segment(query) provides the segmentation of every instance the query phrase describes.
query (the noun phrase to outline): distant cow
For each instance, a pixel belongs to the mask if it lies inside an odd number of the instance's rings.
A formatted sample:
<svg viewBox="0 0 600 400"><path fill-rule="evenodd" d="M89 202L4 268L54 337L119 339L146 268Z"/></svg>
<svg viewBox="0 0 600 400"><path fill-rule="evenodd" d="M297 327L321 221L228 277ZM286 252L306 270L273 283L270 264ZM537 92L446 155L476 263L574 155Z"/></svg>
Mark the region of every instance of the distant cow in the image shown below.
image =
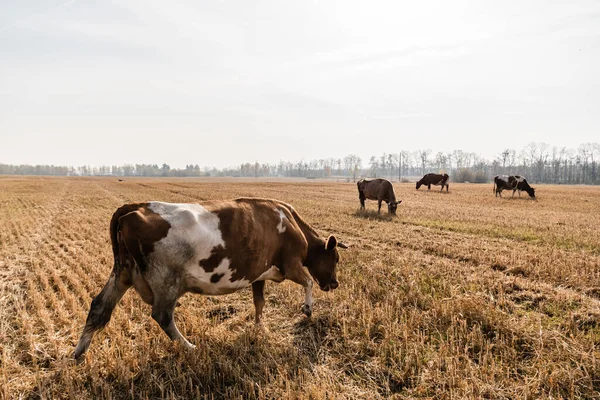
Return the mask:
<svg viewBox="0 0 600 400"><path fill-rule="evenodd" d="M379 178L371 180L362 179L357 182L360 203L361 205L361 210L365 210L365 199L376 200L378 201L378 213L380 212L382 201L385 201L388 205L388 214L396 215L397 206L403 201L396 201L396 197L394 192L393 185L387 180Z"/></svg>
<svg viewBox="0 0 600 400"><path fill-rule="evenodd" d="M445 185L447 193L449 189L449 183L448 185L449 178L449 174L440 174L428 173L421 178L416 184L416 188L417 190L423 185L427 186L429 191L431 189L431 185L440 185L441 187L440 191L443 191Z"/></svg>
<svg viewBox="0 0 600 400"><path fill-rule="evenodd" d="M514 176L503 175L499 175L494 177L494 191L497 197L499 194L501 198L502 196L501 194L504 189L513 191L512 197L514 197L515 191L519 190L519 198L522 191L526 191L531 198L535 199L535 189L530 186L524 177L516 175Z"/></svg>
<svg viewBox="0 0 600 400"><path fill-rule="evenodd" d="M178 298L188 292L210 295L220 295L234 292L251 285L255 309L255 323L260 323L264 301L264 288L266 279L278 282L288 279L303 286L305 290L305 298L302 310L305 315L312 316L312 276L323 291L337 288L336 266L339 260L338 247L347 248L333 236L324 239L300 217L291 205L276 200L247 198L228 201L209 201L196 204L177 204L158 202L127 204L116 210L109 225L114 259L114 267L106 285L92 301L84 330L74 352L74 358L79 359L89 346L95 331L109 323L114 307L132 285L144 301L152 306L152 317L172 340L178 340L188 348L195 348L178 330L173 317Z"/></svg>

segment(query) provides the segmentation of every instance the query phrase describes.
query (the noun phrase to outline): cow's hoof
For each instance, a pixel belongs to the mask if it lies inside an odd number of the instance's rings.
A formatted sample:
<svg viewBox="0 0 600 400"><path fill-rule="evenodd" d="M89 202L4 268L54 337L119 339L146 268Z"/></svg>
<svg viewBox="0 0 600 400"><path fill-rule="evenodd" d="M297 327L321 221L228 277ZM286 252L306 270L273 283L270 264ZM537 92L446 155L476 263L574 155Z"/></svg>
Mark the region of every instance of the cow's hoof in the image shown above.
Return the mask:
<svg viewBox="0 0 600 400"><path fill-rule="evenodd" d="M312 313L312 309L309 305L305 304L304 304L301 309L304 314L308 317L311 317Z"/></svg>
<svg viewBox="0 0 600 400"><path fill-rule="evenodd" d="M73 356L73 360L76 365L80 365L85 361L86 357L82 355L78 355L80 356Z"/></svg>
<svg viewBox="0 0 600 400"><path fill-rule="evenodd" d="M188 350L195 350L197 346L187 341L182 341L178 344L181 346L185 349Z"/></svg>
<svg viewBox="0 0 600 400"><path fill-rule="evenodd" d="M265 333L269 333L269 329L261 322L254 324L254 328L253 328L255 332Z"/></svg>

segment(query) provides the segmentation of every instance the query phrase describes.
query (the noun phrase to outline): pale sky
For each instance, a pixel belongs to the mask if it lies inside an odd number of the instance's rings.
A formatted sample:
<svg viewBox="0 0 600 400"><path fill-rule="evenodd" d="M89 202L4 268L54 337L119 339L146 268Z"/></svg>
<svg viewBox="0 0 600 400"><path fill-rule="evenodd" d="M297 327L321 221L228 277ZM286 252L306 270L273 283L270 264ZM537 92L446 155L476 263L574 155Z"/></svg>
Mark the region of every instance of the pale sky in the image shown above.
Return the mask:
<svg viewBox="0 0 600 400"><path fill-rule="evenodd" d="M179 168L189 164L223 167L249 161L269 162L307 160L358 154L366 162L371 155L408 150L431 149L435 152L459 149L493 159L504 148L522 149L528 142L543 142L558 146L575 147L584 142L600 142L600 1L567 0L469 1L324 1L184 1L0 0L0 163L19 164L91 165L164 162Z"/></svg>

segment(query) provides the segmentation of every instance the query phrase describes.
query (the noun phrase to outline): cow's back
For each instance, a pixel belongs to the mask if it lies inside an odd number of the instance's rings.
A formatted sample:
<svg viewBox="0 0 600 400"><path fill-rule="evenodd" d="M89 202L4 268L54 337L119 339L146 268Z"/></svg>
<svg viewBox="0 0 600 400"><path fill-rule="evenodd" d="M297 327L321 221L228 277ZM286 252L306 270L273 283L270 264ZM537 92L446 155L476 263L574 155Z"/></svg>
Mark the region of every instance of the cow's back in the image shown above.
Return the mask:
<svg viewBox="0 0 600 400"><path fill-rule="evenodd" d="M381 178L377 178L369 181L364 181L362 186L362 190L364 194L367 199L376 200L382 199L387 201L388 200L395 201L395 196L393 196L393 188L390 182Z"/></svg>

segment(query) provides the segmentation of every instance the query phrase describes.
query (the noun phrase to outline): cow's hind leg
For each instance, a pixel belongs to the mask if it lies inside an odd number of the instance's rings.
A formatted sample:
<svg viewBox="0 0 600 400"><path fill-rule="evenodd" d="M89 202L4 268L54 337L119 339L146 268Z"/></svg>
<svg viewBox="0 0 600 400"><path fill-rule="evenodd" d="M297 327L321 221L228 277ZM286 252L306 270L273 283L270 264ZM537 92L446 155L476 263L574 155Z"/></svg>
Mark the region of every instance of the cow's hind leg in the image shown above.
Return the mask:
<svg viewBox="0 0 600 400"><path fill-rule="evenodd" d="M187 349L193 349L196 347L187 340L179 331L174 320L174 312L177 302L177 296L169 293L155 293L154 298L154 303L152 306L152 317L159 325L171 340L181 342Z"/></svg>
<svg viewBox="0 0 600 400"><path fill-rule="evenodd" d="M116 305L131 285L131 284L125 276L124 270L118 278L113 270L113 272L108 281L100 293L92 300L90 309L83 332L73 354L75 359L79 359L87 350L96 331L106 325L110 320L113 311Z"/></svg>
<svg viewBox="0 0 600 400"><path fill-rule="evenodd" d="M360 208L361 210L365 210L365 200L366 198L363 192L359 192L359 198L361 206Z"/></svg>
<svg viewBox="0 0 600 400"><path fill-rule="evenodd" d="M258 326L261 323L262 311L265 303L264 294L265 281L257 281L252 283L253 299L254 304L255 308L255 322Z"/></svg>

